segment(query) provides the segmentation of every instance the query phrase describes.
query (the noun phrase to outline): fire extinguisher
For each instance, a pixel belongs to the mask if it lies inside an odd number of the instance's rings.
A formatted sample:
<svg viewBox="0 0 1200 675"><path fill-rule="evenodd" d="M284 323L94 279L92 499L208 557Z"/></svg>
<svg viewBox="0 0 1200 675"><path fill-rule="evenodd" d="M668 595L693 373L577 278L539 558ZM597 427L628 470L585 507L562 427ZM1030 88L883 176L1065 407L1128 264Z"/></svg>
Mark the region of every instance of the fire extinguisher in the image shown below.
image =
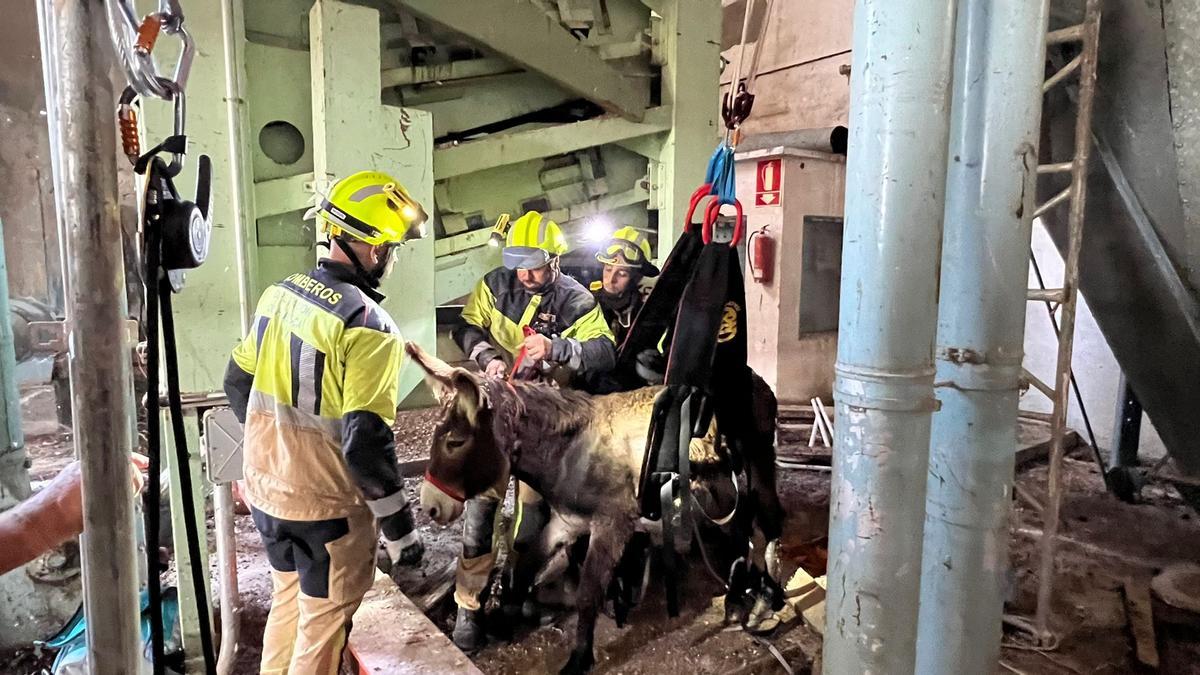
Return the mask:
<svg viewBox="0 0 1200 675"><path fill-rule="evenodd" d="M748 240L748 260L752 278L760 284L769 284L772 280L772 276L774 264L775 242L768 230L770 225L766 225L752 233Z"/></svg>

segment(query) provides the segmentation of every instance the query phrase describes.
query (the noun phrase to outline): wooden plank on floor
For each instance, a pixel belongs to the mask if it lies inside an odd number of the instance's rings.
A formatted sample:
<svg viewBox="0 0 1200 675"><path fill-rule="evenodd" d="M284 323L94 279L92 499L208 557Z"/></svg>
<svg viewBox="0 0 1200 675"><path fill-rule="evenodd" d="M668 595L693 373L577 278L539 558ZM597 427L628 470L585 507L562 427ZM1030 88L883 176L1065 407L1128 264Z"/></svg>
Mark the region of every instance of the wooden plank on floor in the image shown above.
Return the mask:
<svg viewBox="0 0 1200 675"><path fill-rule="evenodd" d="M1135 653L1138 661L1154 669L1159 668L1159 656L1156 643L1149 583L1143 579L1125 579L1124 584L1124 596L1128 620L1135 642Z"/></svg>
<svg viewBox="0 0 1200 675"><path fill-rule="evenodd" d="M354 617L354 623L348 650L356 662L354 671L360 675L377 675L383 673L394 675L483 675L465 655L398 589L388 576L377 572L374 584Z"/></svg>
<svg viewBox="0 0 1200 675"><path fill-rule="evenodd" d="M1017 434L1017 444L1015 462L1018 467L1033 461L1043 460L1048 456L1050 445L1050 427L1048 423L1023 417L1018 419ZM1068 428L1064 440L1065 451L1069 453L1080 441L1078 433Z"/></svg>

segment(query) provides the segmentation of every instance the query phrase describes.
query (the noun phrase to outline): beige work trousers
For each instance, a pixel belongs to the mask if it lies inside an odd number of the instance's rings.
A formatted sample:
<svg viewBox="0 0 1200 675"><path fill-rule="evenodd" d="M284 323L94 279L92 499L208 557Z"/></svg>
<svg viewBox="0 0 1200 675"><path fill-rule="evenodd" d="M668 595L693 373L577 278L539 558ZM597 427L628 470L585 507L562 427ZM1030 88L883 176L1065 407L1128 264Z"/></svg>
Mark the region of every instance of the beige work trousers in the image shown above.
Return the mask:
<svg viewBox="0 0 1200 675"><path fill-rule="evenodd" d="M488 583L495 559L495 545L493 536L493 544L486 554L470 558L460 555L456 572L455 601L459 607L469 610L479 610L482 594ZM525 510L541 504L543 497L530 486L522 482L518 482L517 491L517 511L513 527L514 536L520 524L521 517ZM502 501L505 495L494 487L480 494L476 499L492 500L498 503ZM500 508L496 509L496 521L499 522Z"/></svg>
<svg viewBox="0 0 1200 675"><path fill-rule="evenodd" d="M374 519L368 510L364 508L348 518L349 532L324 546L329 555L327 597L311 597L301 590L301 575L306 570L290 571L272 570L273 591L271 608L264 631L260 673L267 675L337 675L346 645L352 617L373 581L377 534Z"/></svg>

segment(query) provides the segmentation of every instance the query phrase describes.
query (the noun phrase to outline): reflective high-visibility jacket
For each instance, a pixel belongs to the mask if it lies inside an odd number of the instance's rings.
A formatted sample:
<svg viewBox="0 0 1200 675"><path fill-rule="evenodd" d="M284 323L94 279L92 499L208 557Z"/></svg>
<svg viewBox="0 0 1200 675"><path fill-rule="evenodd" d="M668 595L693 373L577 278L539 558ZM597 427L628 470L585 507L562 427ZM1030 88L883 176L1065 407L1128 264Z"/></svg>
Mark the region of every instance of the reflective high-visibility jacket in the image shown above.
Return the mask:
<svg viewBox="0 0 1200 675"><path fill-rule="evenodd" d="M476 285L461 314L467 325L456 331L455 337L460 347L483 368L494 359L505 354L510 362L521 350L524 340L523 328L527 326L551 339L551 351L546 360L580 374L610 370L615 364L615 347L613 335L600 308L590 292L574 279L562 274L542 293L530 293L518 280L516 271L501 267L490 272Z"/></svg>
<svg viewBox="0 0 1200 675"><path fill-rule="evenodd" d="M246 493L254 508L277 518L301 522L346 517L368 506L380 522L388 539L397 539L409 532L389 532L389 520L412 523L396 461L391 426L395 420L403 343L395 323L377 302L383 297L359 284L351 267L325 259L309 274L294 274L268 289L260 299L250 331L233 351L224 385L232 407L245 424L244 465Z"/></svg>

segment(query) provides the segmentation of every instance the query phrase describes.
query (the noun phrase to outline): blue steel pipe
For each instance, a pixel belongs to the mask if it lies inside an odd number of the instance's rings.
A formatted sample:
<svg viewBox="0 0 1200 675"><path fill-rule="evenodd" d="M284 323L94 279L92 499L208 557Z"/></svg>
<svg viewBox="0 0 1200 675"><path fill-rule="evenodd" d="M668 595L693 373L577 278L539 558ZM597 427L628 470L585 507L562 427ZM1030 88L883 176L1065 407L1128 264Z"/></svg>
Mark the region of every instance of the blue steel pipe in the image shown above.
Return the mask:
<svg viewBox="0 0 1200 675"><path fill-rule="evenodd" d="M916 669L924 675L995 672L999 656L1019 392L1025 320L1029 244L1033 218L1045 47L1049 0L995 3L991 0L961 0L958 12L936 358L936 390L942 409L934 414L928 479Z"/></svg>
<svg viewBox="0 0 1200 675"><path fill-rule="evenodd" d="M949 99L956 0L857 0L855 7L838 358L835 388L837 409L829 534L830 543L824 655L824 673L903 675L914 671L917 611L931 413L935 407L933 358L950 105Z"/></svg>
<svg viewBox="0 0 1200 675"><path fill-rule="evenodd" d="M0 222L0 397L2 401L3 409L0 413L0 455L10 452L21 451L25 447L21 424L21 405L17 379L14 335L11 320L7 267L3 236L3 226Z"/></svg>

